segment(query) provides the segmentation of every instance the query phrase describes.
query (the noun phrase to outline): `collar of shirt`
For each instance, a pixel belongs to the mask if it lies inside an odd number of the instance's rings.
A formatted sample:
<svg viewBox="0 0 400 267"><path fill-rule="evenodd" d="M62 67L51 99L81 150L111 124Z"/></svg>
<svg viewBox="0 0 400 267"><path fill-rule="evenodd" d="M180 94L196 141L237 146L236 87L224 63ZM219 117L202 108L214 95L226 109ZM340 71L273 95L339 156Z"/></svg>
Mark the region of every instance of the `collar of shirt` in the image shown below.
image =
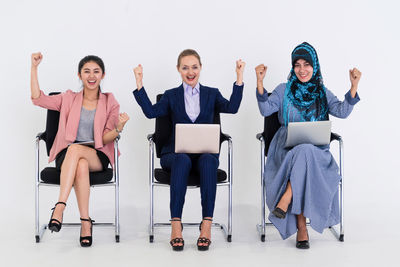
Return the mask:
<svg viewBox="0 0 400 267"><path fill-rule="evenodd" d="M195 94L199 93L200 89L200 84L198 83L196 84L194 88L193 88L184 82L183 81L183 86L185 91L191 95L197 95Z"/></svg>

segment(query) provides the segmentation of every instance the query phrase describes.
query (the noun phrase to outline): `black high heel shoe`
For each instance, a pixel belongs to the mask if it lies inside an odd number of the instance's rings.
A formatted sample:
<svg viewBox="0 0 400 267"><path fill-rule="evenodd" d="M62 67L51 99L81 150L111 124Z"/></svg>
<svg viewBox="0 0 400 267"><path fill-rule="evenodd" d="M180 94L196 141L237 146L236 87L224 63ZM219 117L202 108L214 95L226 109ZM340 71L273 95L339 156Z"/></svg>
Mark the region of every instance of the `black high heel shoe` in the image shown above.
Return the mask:
<svg viewBox="0 0 400 267"><path fill-rule="evenodd" d="M308 230L307 233L307 240L298 241L296 237L296 248L301 249L308 249L310 248L309 239Z"/></svg>
<svg viewBox="0 0 400 267"><path fill-rule="evenodd" d="M177 237L179 238L176 238L170 240L170 245L171 245L173 250L176 251L182 251L184 248L184 240L185 239ZM173 222L171 221L182 221L179 219L172 219L169 221ZM182 228L181 232L183 229L183 225L181 222L181 230ZM180 246L181 245L175 246L173 245L175 244L183 244Z"/></svg>
<svg viewBox="0 0 400 267"><path fill-rule="evenodd" d="M275 208L272 212L276 217L280 219L284 219L286 216L287 211L284 211L278 207L275 207Z"/></svg>
<svg viewBox="0 0 400 267"><path fill-rule="evenodd" d="M53 218L53 216L55 209L58 204L62 204L66 206L66 203L64 202L57 202L53 208L50 210L53 210L48 226L49 230L51 230L51 232L58 232L60 231L62 227L62 223L63 219L61 219L61 223L59 220Z"/></svg>
<svg viewBox="0 0 400 267"><path fill-rule="evenodd" d="M197 247L199 251L207 251L212 243L211 240L205 237L202 237L200 236L197 241ZM212 222L214 220L207 218L203 218L203 220L211 221ZM203 221L202 221L199 226L199 231L201 231L201 228ZM198 245L201 243L206 244L205 247L203 244L202 246Z"/></svg>
<svg viewBox="0 0 400 267"><path fill-rule="evenodd" d="M80 233L80 235L79 242L80 240L80 245L83 247L90 247L92 244L92 238L93 222L96 222L89 217L89 219L80 218L81 221L86 221L90 222L91 226L90 227L90 231L91 235L90 236L86 236L82 237ZM82 232L82 227L81 229L81 234ZM84 241L89 241L87 242L82 242Z"/></svg>

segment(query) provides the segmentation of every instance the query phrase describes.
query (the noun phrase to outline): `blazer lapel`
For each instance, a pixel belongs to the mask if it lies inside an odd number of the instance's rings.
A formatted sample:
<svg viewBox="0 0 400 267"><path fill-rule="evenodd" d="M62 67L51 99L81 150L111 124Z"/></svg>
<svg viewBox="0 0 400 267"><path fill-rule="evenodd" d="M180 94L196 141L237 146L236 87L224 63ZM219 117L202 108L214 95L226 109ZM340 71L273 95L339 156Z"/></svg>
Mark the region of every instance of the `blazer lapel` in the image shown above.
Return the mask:
<svg viewBox="0 0 400 267"><path fill-rule="evenodd" d="M206 105L208 98L209 95L207 89L203 86L200 83L200 112L198 116L195 121L195 123L199 121L199 118L200 120L203 113L204 113L206 109Z"/></svg>
<svg viewBox="0 0 400 267"><path fill-rule="evenodd" d="M83 90L82 90L78 93L77 93L73 101L68 117L66 125L66 133L65 137L67 141L71 143L75 141L78 129L83 98Z"/></svg>
<svg viewBox="0 0 400 267"><path fill-rule="evenodd" d="M102 93L100 92L95 114L94 123L94 134L95 148L99 148L103 147L103 141L102 139L103 135L103 131L106 121L105 121L107 117L107 109L106 111L107 104L107 100L106 96Z"/></svg>

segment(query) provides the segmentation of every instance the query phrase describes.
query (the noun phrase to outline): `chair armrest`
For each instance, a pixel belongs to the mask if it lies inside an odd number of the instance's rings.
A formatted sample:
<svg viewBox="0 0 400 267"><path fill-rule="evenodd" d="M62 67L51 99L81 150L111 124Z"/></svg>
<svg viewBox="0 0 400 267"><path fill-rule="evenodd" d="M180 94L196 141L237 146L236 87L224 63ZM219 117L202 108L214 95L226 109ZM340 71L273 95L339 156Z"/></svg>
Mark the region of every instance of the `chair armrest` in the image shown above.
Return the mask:
<svg viewBox="0 0 400 267"><path fill-rule="evenodd" d="M262 141L264 139L263 134L264 133L259 133L256 135L256 139L260 141Z"/></svg>
<svg viewBox="0 0 400 267"><path fill-rule="evenodd" d="M114 139L113 144L114 144L114 148L115 152L116 152L118 148L118 144L121 137L118 133L118 136ZM115 157L114 159L115 161L118 156L117 154L116 154L113 156Z"/></svg>
<svg viewBox="0 0 400 267"><path fill-rule="evenodd" d="M36 137L36 138L40 140L44 140L46 133L45 132L41 132L37 134Z"/></svg>
<svg viewBox="0 0 400 267"><path fill-rule="evenodd" d="M342 138L339 134L331 132L331 141L334 140L341 141L342 139Z"/></svg>
<svg viewBox="0 0 400 267"><path fill-rule="evenodd" d="M221 143L225 141L232 140L232 138L229 134L221 133L221 139L222 137Z"/></svg>
<svg viewBox="0 0 400 267"><path fill-rule="evenodd" d="M147 136L147 140L150 141L154 140L153 139L154 134L148 134Z"/></svg>

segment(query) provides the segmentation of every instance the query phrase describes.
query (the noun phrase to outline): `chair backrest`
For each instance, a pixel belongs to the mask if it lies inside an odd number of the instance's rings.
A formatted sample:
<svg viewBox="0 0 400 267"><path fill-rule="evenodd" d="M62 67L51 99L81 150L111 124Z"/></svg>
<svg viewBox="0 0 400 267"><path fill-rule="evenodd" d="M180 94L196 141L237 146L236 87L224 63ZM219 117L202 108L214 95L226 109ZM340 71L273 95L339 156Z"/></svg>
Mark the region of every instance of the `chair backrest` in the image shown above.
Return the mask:
<svg viewBox="0 0 400 267"><path fill-rule="evenodd" d="M155 125L155 131L153 135L153 140L155 144L157 157L160 158L162 149L168 142L170 139L171 135L173 131L173 125L170 114L166 116L156 118ZM220 124L220 113L215 111L214 116L213 123L216 124ZM222 142L226 140L225 136L224 136L221 131L220 136L220 146ZM159 101L163 95L164 94L159 94L156 98L157 102L160 102Z"/></svg>
<svg viewBox="0 0 400 267"><path fill-rule="evenodd" d="M58 131L59 119L60 112L53 110L47 110L46 126L45 133L43 137L43 139L46 143L47 155L49 155L52 146L54 142L55 137ZM55 95L60 94L60 92L52 92L48 95Z"/></svg>
<svg viewBox="0 0 400 267"><path fill-rule="evenodd" d="M263 137L265 141L265 156L267 156L268 152L269 146L276 132L277 132L281 125L278 118L278 112L276 112L272 114L271 115L264 118L264 130L262 134ZM269 96L272 93L268 93Z"/></svg>

